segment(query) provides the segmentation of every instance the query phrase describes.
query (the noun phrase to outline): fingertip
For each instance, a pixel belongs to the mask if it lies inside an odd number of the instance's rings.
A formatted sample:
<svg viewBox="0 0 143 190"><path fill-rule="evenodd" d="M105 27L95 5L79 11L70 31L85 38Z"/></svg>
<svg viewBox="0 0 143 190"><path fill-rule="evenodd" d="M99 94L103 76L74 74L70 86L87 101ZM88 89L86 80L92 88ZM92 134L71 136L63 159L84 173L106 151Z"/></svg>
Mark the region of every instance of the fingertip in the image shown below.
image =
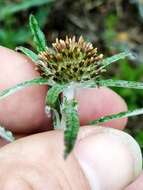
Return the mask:
<svg viewBox="0 0 143 190"><path fill-rule="evenodd" d="M103 116L114 114L125 111L127 110L127 106L124 100L116 93L110 89L105 87L101 87L99 88L92 89L92 88L85 89L81 89L77 90L76 95L76 97L79 103L79 108L78 108L81 124L81 125L85 125L89 124L89 122L95 119L99 118ZM123 129L125 126L127 122L127 118L123 118L125 119L117 119L110 122L104 123L101 125L119 129Z"/></svg>
<svg viewBox="0 0 143 190"><path fill-rule="evenodd" d="M77 158L91 186L91 189L124 189L127 185L133 181L140 175L142 166L142 160L141 151L139 146L135 140L128 134L122 131L111 128L99 127L101 126L91 127L88 126L81 129L79 135L79 140L76 145L74 151ZM107 171L110 171L110 175L107 174ZM132 190L137 190L135 189L129 189ZM137 189L140 190L142 189Z"/></svg>
<svg viewBox="0 0 143 190"><path fill-rule="evenodd" d="M49 119L45 113L45 98L47 90L47 86L31 86L16 93L0 101L0 123L6 127L7 129L11 130L16 133L30 133L35 132L39 130L40 131L42 127L47 128L51 125ZM7 48L0 46L0 91L9 88L27 80L31 80L39 76L38 72L34 68L34 63L30 59L23 55Z"/></svg>

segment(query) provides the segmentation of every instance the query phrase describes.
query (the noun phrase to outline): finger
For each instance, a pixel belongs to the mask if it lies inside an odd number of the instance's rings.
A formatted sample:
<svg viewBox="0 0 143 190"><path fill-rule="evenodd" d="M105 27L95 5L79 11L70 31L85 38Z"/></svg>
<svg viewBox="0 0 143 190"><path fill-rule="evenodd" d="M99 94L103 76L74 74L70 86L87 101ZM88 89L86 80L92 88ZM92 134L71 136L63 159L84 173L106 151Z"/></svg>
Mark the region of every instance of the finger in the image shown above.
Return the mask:
<svg viewBox="0 0 143 190"><path fill-rule="evenodd" d="M29 186L32 186L30 185L29 185L27 181L26 182L22 179L18 179L20 178L14 176L14 178L12 175L11 177L8 181L8 184L6 181L8 180L4 181L3 180L2 190L17 190L15 189L19 190L17 189L22 190L33 190L33 188Z"/></svg>
<svg viewBox="0 0 143 190"><path fill-rule="evenodd" d="M8 144L9 143L5 140L1 138L0 139L0 148Z"/></svg>
<svg viewBox="0 0 143 190"><path fill-rule="evenodd" d="M16 190L17 184L21 183L21 189L23 188L23 184L29 186L32 190L47 189L65 190L69 189L73 190L78 189L87 190L91 189L102 190L113 189L111 190L122 189L139 175L142 166L137 167L141 161L141 155L139 147L132 138L123 132L114 129L100 128L85 127L81 129L80 134L73 153L68 158L65 162L63 158L63 133L60 131L52 131L27 137L17 141L4 147L0 151L0 161L1 165L0 176L0 189L8 190L9 184L14 188L14 184ZM107 171L110 171L110 175L107 176Z"/></svg>
<svg viewBox="0 0 143 190"><path fill-rule="evenodd" d="M1 101L0 102L0 122L10 130L16 133L33 133L37 131L43 131L47 129L51 129L51 119L45 114L44 105L47 88L44 86L32 86L16 93L13 95ZM126 110L126 106L123 100L115 93L107 88L101 88L97 89L78 90L76 96L79 102L79 113L81 120L81 124L87 124L91 120L95 119L101 116L108 115L112 113L120 112ZM4 64L0 64L0 70L3 71L0 77L0 90L8 88L20 82L34 78L38 76L38 73L34 69L33 63L28 59L24 56L20 54L6 48L0 46L0 62ZM122 119L105 124L113 127L120 128L120 129L124 127L127 120L126 119Z"/></svg>
<svg viewBox="0 0 143 190"><path fill-rule="evenodd" d="M11 96L1 101L0 102L0 123L2 124L14 132L21 133L29 133L38 130L42 127L42 128L46 125L48 129L49 119L45 114L44 107L45 101L44 101L47 88L44 86L33 86L28 88L27 88L18 92ZM0 47L0 72L1 70L0 79L0 90L2 90L6 89L26 80L30 80L40 75L34 70L34 66L32 62L24 56L9 49L2 47Z"/></svg>
<svg viewBox="0 0 143 190"><path fill-rule="evenodd" d="M116 93L108 88L102 87L95 89L81 89L77 91L76 96L78 100L79 104L79 113L81 121L81 125L86 125L91 121L100 117L112 114L114 114L125 111L127 110L127 106L124 100ZM127 122L127 118L123 119L117 119L110 122L103 123L102 125L119 129L123 129L125 126Z"/></svg>
<svg viewBox="0 0 143 190"><path fill-rule="evenodd" d="M143 173L142 173L135 182L134 182L126 188L124 189L127 190L142 190L143 188Z"/></svg>
<svg viewBox="0 0 143 190"><path fill-rule="evenodd" d="M0 148L10 143L12 143L2 138L0 138ZM17 140L26 136L28 135L25 134L20 134L22 135L18 134L14 134L15 141L16 140Z"/></svg>

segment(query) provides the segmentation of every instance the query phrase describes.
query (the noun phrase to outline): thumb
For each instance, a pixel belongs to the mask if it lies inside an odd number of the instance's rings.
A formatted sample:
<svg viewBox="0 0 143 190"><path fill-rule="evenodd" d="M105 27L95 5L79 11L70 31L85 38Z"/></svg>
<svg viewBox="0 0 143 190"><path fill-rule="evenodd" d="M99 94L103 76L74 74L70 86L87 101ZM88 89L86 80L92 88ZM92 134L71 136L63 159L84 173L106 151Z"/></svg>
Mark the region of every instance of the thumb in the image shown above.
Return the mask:
<svg viewBox="0 0 143 190"><path fill-rule="evenodd" d="M143 188L143 173L136 179L138 180L136 180L125 189L126 190L142 190Z"/></svg>
<svg viewBox="0 0 143 190"><path fill-rule="evenodd" d="M80 131L77 142L73 151L65 161L63 158L63 132L57 130L34 135L18 140L0 149L0 161L1 165L0 176L0 189L7 190L19 189L30 190L39 190L43 189L56 190L65 190L69 189L73 190L77 189L88 190L122 190L136 178L140 174L142 162L140 149L138 145L131 136L125 133L116 129L100 127L82 127Z"/></svg>
<svg viewBox="0 0 143 190"><path fill-rule="evenodd" d="M91 131L89 135L86 129L86 137L82 138L77 145L75 149L75 154L89 182L91 189L96 190L122 190L129 184L137 178L141 171L142 165L142 157L140 149L136 142L131 136L124 132L110 128L98 127L93 130L89 128Z"/></svg>

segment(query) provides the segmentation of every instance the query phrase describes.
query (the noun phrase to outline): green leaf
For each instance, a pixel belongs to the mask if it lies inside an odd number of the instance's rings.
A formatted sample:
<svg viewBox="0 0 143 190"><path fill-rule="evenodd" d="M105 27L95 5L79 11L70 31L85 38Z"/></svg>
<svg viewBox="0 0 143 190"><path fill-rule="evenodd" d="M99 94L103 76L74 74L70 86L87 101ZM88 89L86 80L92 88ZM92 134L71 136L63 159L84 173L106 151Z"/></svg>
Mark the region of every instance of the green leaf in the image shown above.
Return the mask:
<svg viewBox="0 0 143 190"><path fill-rule="evenodd" d="M13 142L15 139L12 133L13 132L11 132L7 130L3 127L0 126L0 137L10 142Z"/></svg>
<svg viewBox="0 0 143 190"><path fill-rule="evenodd" d="M65 85L63 85L55 84L54 86L49 89L47 95L46 100L46 104L52 107L55 107L55 105L61 92L65 89Z"/></svg>
<svg viewBox="0 0 143 190"><path fill-rule="evenodd" d="M129 81L119 80L115 80L109 79L107 80L99 80L98 83L99 86L103 86L114 87L119 87L130 88L139 89L143 89L143 83L141 82Z"/></svg>
<svg viewBox="0 0 143 190"><path fill-rule="evenodd" d="M143 108L139 108L141 109L130 110L126 112L119 112L121 113L105 116L100 118L92 121L88 124L92 125L96 125L97 124L111 121L111 120L123 118L135 116L143 114Z"/></svg>
<svg viewBox="0 0 143 190"><path fill-rule="evenodd" d="M34 62L37 62L38 58L38 55L36 54L32 51L24 47L20 46L21 47L18 47L17 46L16 51L21 51L22 52L27 56Z"/></svg>
<svg viewBox="0 0 143 190"><path fill-rule="evenodd" d="M34 85L49 85L51 84L49 80L41 77L39 77L32 80L29 80L16 85L16 86L10 88L2 91L0 91L0 100L18 91L19 90L21 90L27 87Z"/></svg>
<svg viewBox="0 0 143 190"><path fill-rule="evenodd" d="M143 89L143 82L130 81L120 80L116 80L109 79L105 80L92 80L86 81L82 83L81 84L82 87L88 87L93 88L102 86L113 87L121 87L128 88L139 89Z"/></svg>
<svg viewBox="0 0 143 190"><path fill-rule="evenodd" d="M66 127L64 133L64 141L65 145L64 158L66 159L70 152L72 151L76 141L80 125L79 119L77 111L77 104L76 100L71 100L67 102L66 103L64 106L63 113L64 111L64 116L66 123Z"/></svg>
<svg viewBox="0 0 143 190"><path fill-rule="evenodd" d="M101 66L99 70L102 70L103 69L114 62L119 61L117 60L123 59L128 56L132 56L131 52L127 51L128 52L123 52L112 56L104 59L101 61L98 62L104 66Z"/></svg>
<svg viewBox="0 0 143 190"><path fill-rule="evenodd" d="M34 38L34 43L35 41L36 47L38 52L45 51L47 46L45 36L43 32L42 32L36 19L33 15L30 15L29 19L29 23L32 34Z"/></svg>

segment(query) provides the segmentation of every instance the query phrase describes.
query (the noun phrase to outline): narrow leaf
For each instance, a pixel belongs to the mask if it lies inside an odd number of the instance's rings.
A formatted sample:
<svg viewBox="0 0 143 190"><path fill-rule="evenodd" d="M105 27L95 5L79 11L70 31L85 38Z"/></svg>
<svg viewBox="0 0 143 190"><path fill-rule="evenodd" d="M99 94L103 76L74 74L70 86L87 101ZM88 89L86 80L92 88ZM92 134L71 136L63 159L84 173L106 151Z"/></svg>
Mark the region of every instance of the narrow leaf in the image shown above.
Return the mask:
<svg viewBox="0 0 143 190"><path fill-rule="evenodd" d="M66 87L63 85L55 84L54 86L49 89L47 95L46 100L46 104L52 107L55 107L55 105L60 94L64 89Z"/></svg>
<svg viewBox="0 0 143 190"><path fill-rule="evenodd" d="M81 83L82 88L83 87L87 87L94 88L100 86L115 87L121 87L128 88L139 89L143 89L143 82L130 81L120 80L116 80L108 79L106 80L91 80Z"/></svg>
<svg viewBox="0 0 143 190"><path fill-rule="evenodd" d="M77 111L77 102L74 100L69 101L71 102L67 102L65 106L63 112L64 110L64 115L66 122L66 127L64 133L64 139L65 147L64 158L66 159L70 152L72 151L76 141L80 125L79 119Z"/></svg>
<svg viewBox="0 0 143 190"><path fill-rule="evenodd" d="M143 108L139 108L141 109L130 110L126 112L119 112L121 113L105 116L100 118L92 121L91 120L90 125L95 125L101 123L108 122L112 120L117 119L129 117L135 116L143 114Z"/></svg>
<svg viewBox="0 0 143 190"><path fill-rule="evenodd" d="M38 58L38 55L36 54L32 51L24 47L20 46L21 47L17 47L16 50L16 51L20 51L30 58L33 62L37 62Z"/></svg>
<svg viewBox="0 0 143 190"><path fill-rule="evenodd" d="M13 142L15 139L12 133L13 132L11 132L7 130L3 127L0 126L0 137L10 142Z"/></svg>
<svg viewBox="0 0 143 190"><path fill-rule="evenodd" d="M32 14L29 19L29 23L32 34L34 38L34 43L35 41L36 47L38 52L43 51L45 51L47 46L46 43L46 41L44 33L42 32L36 19Z"/></svg>
<svg viewBox="0 0 143 190"><path fill-rule="evenodd" d="M32 80L26 81L16 85L16 86L10 88L2 91L0 91L0 100L18 91L19 90L20 90L33 85L50 85L50 81L47 80L49 79L45 79L41 77L37 77L39 78L36 78Z"/></svg>
<svg viewBox="0 0 143 190"><path fill-rule="evenodd" d="M112 56L104 59L101 61L99 62L104 66L100 67L99 71L100 70L101 70L114 62L119 61L117 60L123 59L128 56L131 56L132 55L131 52L127 51L128 52L123 52Z"/></svg>
<svg viewBox="0 0 143 190"><path fill-rule="evenodd" d="M141 82L130 81L118 80L114 80L110 79L108 80L102 80L98 81L99 86L103 86L116 87L121 87L130 88L139 89L143 89L143 83Z"/></svg>

